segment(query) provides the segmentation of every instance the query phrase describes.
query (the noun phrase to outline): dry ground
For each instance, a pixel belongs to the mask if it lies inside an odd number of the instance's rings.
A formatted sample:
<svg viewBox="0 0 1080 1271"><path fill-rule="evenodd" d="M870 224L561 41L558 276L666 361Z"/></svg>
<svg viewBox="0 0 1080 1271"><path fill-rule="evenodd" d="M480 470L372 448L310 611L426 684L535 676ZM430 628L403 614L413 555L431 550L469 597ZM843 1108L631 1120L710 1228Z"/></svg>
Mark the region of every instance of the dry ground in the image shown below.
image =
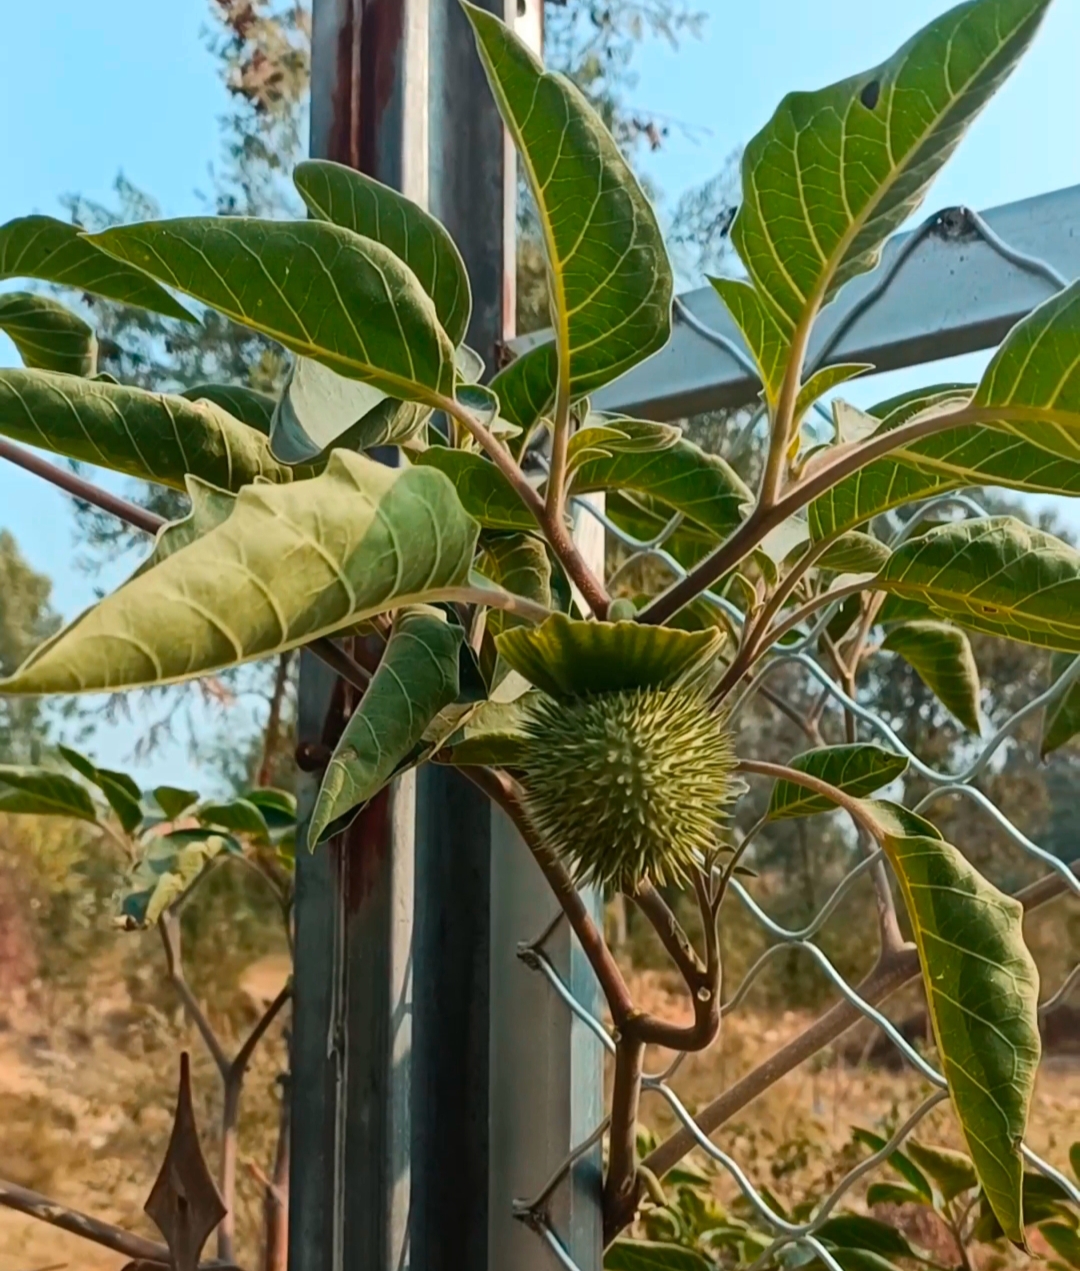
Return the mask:
<svg viewBox="0 0 1080 1271"><path fill-rule="evenodd" d="M0 1175L131 1229L154 1235L140 1209L160 1162L170 1127L180 1044L193 1053L198 1117L207 1132L215 1125L219 1104L216 1074L179 1012L134 1005L118 979L103 970L94 1000L65 1000L61 993L33 1004L14 994L0 1022ZM782 1081L719 1132L718 1141L782 1200L800 1199L830 1184L842 1171L852 1124L874 1126L909 1111L926 1092L915 1077L862 1066L838 1066L830 1053ZM738 1012L726 1023L721 1045L708 1054L689 1059L674 1084L693 1110L800 1030L810 1016L797 1013ZM0 1271L36 1271L61 1264L82 1271L119 1271L125 1259L10 1211L0 1210ZM1068 1144L1080 1138L1080 1071L1073 1062L1048 1062L1040 1079L1030 1139L1034 1147L1058 1164L1066 1164ZM275 1084L284 1056L283 1032L277 1027L255 1061L245 1093L241 1159L265 1167L272 1153ZM247 1267L257 1262L258 1187L245 1169L239 1205L240 1258ZM657 973L636 976L636 997L649 1009L678 1017L684 1009L669 980ZM282 966L263 960L243 979L247 997L266 1000L279 981ZM642 1115L660 1132L672 1125L664 1107L647 1100ZM933 1138L957 1142L951 1116L944 1110L933 1121ZM660 1067L669 1056L651 1055L650 1068Z"/></svg>

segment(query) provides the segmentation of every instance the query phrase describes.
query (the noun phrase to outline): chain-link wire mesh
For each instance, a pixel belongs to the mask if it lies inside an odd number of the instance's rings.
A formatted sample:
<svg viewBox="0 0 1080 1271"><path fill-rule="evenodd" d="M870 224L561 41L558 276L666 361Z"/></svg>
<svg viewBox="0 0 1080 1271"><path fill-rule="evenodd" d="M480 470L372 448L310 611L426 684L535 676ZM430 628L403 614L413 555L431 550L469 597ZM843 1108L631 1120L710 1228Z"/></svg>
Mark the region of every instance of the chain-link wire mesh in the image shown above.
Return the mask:
<svg viewBox="0 0 1080 1271"><path fill-rule="evenodd" d="M852 987L815 940L852 887L865 875L883 865L884 853L875 850L851 869L807 925L791 930L776 922L737 879L730 880L730 890L772 940L721 1007L724 1019L743 1003L757 979L783 951L799 950L813 960L855 1012L884 1032L915 1071L936 1088L894 1133L886 1145L850 1170L831 1191L819 1198L808 1220L794 1223L777 1211L735 1158L709 1140L669 1083L686 1055L679 1055L666 1071L644 1077L642 1090L663 1100L699 1149L728 1174L774 1239L747 1271L766 1267L785 1246L802 1245L832 1271L841 1271L840 1264L816 1234L855 1184L886 1161L929 1113L947 1098L945 1079L881 1012ZM1048 869L1064 889L1080 898L1080 880L1070 865L1026 836L974 783L1024 722L1043 709L1080 677L1080 658L1076 659L1050 688L1033 698L1001 725L968 766L957 772L941 771L924 762L880 716L850 696L818 660L815 650L818 637L836 611L826 608L799 643L776 648L733 705L733 722L779 669L793 665L868 732L908 760L912 771L934 787L913 808L918 813L946 797L966 798L1022 852ZM824 362L839 340L887 291L909 257L925 238L940 229L977 236L1005 260L1048 283L1048 296L1068 283L1050 264L1011 248L978 214L966 208L950 208L932 215L903 243L873 287L849 313L807 369L809 374ZM569 1254L548 1216L548 1202L577 1162L600 1143L609 1124L606 1118L575 1147L537 1195L515 1202L515 1215L535 1230L565 1271L583 1271ZM661 562L676 580L687 572L665 546L684 520L676 513L651 540L640 540L622 529L590 500L575 500L578 515L594 517L629 554L609 580L612 587L638 562ZM548 981L552 991L612 1055L616 1046L605 1024L576 1000L543 950L551 928L519 947L519 957ZM890 546L898 545L929 517L946 507L965 516L989 515L972 496L952 492L924 502L905 523L889 513ZM757 371L743 349L699 320L677 300L676 317L724 350L755 376ZM1020 1150L1029 1166L1051 1178L1080 1206L1080 1188L1024 1144ZM1079 963L1039 1006L1040 1019L1064 1005L1080 981ZM724 597L706 589L702 596L734 631L744 621L740 610ZM745 446L762 421L765 407L757 407L733 444L735 454ZM816 408L832 425L827 410Z"/></svg>

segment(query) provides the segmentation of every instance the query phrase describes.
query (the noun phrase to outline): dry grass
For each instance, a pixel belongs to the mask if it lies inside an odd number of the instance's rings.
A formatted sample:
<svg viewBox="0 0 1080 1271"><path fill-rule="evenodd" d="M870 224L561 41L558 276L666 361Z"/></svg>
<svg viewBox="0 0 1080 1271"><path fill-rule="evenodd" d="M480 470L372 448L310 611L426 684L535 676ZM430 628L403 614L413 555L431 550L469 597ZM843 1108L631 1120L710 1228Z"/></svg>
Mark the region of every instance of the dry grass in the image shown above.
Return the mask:
<svg viewBox="0 0 1080 1271"><path fill-rule="evenodd" d="M213 1169L213 1130L221 1110L218 1078L199 1041L165 995L150 999L129 991L117 955L103 957L90 981L94 991L57 991L9 1009L0 1038L0 1175L128 1228L155 1235L140 1209L160 1163L170 1129L180 1047L188 1047L193 1057L197 1113ZM850 1126L894 1124L925 1096L927 1087L912 1075L839 1062L831 1050L777 1084L718 1133L717 1141L784 1202L795 1202L831 1187L852 1161ZM802 1029L812 1016L798 1011L770 1012L747 1008L726 1021L720 1043L707 1054L689 1058L674 1081L689 1108L699 1107ZM119 1271L124 1259L30 1219L0 1209L0 1271L34 1271L59 1264L88 1271ZM1068 1144L1080 1138L1080 1072L1073 1062L1049 1062L1040 1077L1030 1136L1031 1145L1057 1164L1066 1164ZM276 1082L285 1058L282 1028L276 1026L256 1057L246 1086L240 1155L265 1167L271 1158L276 1114ZM240 1261L254 1267L258 1256L259 1198L255 1181L242 1170L238 1217ZM635 976L635 994L645 1008L672 1018L686 1013L673 979L646 971ZM243 981L251 995L264 998L276 990L282 967L263 958ZM246 996L238 982L233 1010L215 1021L224 1035L235 1040L255 1017L256 1005L236 1006ZM924 1137L960 1145L950 1112L943 1108L932 1116ZM665 1105L648 1097L643 1108L644 1120L661 1134L672 1127ZM648 1058L651 1071L663 1066L671 1056L656 1052ZM936 1233L914 1229L910 1234L933 1247ZM720 1194L730 1196L730 1187L721 1180Z"/></svg>
<svg viewBox="0 0 1080 1271"><path fill-rule="evenodd" d="M162 1160L172 1124L181 1048L191 1052L196 1111L210 1168L217 1171L216 1129L221 1109L220 1081L201 1043L178 1010L166 1011L132 1000L120 977L100 976L94 998L61 994L51 998L48 1011L25 1006L10 1011L0 1042L0 1176L42 1192L63 1203L152 1238L160 1238L141 1209ZM10 1211L0 1209L0 1271L30 1271L61 1263L94 1271L123 1267L126 1258ZM283 1028L276 1024L256 1053L244 1088L239 1157L268 1169L275 1140L278 1078L286 1061ZM256 1264L260 1215L259 1187L246 1168L241 1169L237 1210L239 1254L245 1266ZM214 1020L221 1036L233 1050L245 1023L256 1019L256 1005L251 1003L239 1028L227 1018Z"/></svg>

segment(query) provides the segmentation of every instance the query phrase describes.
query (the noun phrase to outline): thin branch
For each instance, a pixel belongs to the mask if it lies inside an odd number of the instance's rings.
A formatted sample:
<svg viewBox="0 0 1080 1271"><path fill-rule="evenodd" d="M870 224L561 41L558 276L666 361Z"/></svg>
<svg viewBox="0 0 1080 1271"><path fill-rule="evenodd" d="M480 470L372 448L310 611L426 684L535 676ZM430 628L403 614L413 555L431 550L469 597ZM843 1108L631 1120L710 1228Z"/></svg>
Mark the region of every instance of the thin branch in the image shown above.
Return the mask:
<svg viewBox="0 0 1080 1271"><path fill-rule="evenodd" d="M230 1059L187 982L183 972L179 918L176 911L169 909L157 921L166 955L168 977L182 1001L189 1019L194 1023L214 1061L223 1083L223 1105L221 1123L221 1154L218 1185L227 1211L217 1231L218 1254L222 1261L232 1263L235 1250L235 1205L239 1107L245 1074L256 1047L291 996L291 983L282 989L257 1022L235 1056Z"/></svg>
<svg viewBox="0 0 1080 1271"><path fill-rule="evenodd" d="M707 975L706 968L680 924L662 896L649 881L645 881L632 893L627 893L649 921L661 942L682 976L692 995L704 981Z"/></svg>
<svg viewBox="0 0 1080 1271"><path fill-rule="evenodd" d="M711 879L700 868L694 874L694 884L704 931L706 954L706 970L707 982L703 987L716 1002L716 1023L719 1027L720 1011L719 1006L721 991L721 954L719 941L718 918L720 898L711 894ZM706 1001L700 989L695 996L702 1001Z"/></svg>
<svg viewBox="0 0 1080 1271"><path fill-rule="evenodd" d="M303 646L322 661L348 683L362 691L366 689L371 680L371 674L334 641L329 637L320 637Z"/></svg>
<svg viewBox="0 0 1080 1271"><path fill-rule="evenodd" d="M724 866L713 903L714 910L718 913L738 865L759 833L768 824L768 813L766 812L751 826L730 858Z"/></svg>
<svg viewBox="0 0 1080 1271"><path fill-rule="evenodd" d="M875 434L864 442L836 447L822 455L820 463L808 465L803 475L771 506L760 502L724 544L703 560L683 578L651 602L639 615L639 622L662 624L740 562L770 531L811 501L868 464L906 445L951 428L975 423L1031 421L1033 412L1024 408L978 408L966 406L955 411L919 417L889 432ZM1052 416L1055 412L1039 412L1039 418Z"/></svg>
<svg viewBox="0 0 1080 1271"><path fill-rule="evenodd" d="M576 585L596 618L602 621L606 616L611 601L605 588L584 560L563 520L552 521L545 518L542 528L552 549L565 569L567 574Z"/></svg>
<svg viewBox="0 0 1080 1271"><path fill-rule="evenodd" d="M820 306L821 297L811 297L805 305L802 316L792 333L784 375L771 421L770 442L757 505L767 508L776 503L783 485L789 444L799 421L795 419L795 414L807 349L814 320Z"/></svg>
<svg viewBox="0 0 1080 1271"><path fill-rule="evenodd" d="M552 426L552 442L550 467L546 495L546 518L549 523L560 523L564 513L570 431L570 389L568 375L560 372Z"/></svg>
<svg viewBox="0 0 1080 1271"><path fill-rule="evenodd" d="M596 617L604 618L610 600L603 585L586 563L566 527L561 510L558 516L553 515L550 508L532 486L509 450L473 414L451 398L439 399L440 408L466 428L483 448L514 489L526 507L533 515L566 572L577 586ZM549 491L553 484L549 474ZM565 477L558 483L565 485Z"/></svg>
<svg viewBox="0 0 1080 1271"><path fill-rule="evenodd" d="M816 746L822 746L824 742L819 727L811 718L803 716L780 695L763 683L757 691L776 709L800 729L811 743Z"/></svg>
<svg viewBox="0 0 1080 1271"><path fill-rule="evenodd" d="M884 599L883 593L865 598L860 620L843 662L838 651L830 645L831 651L840 671L844 690L851 700L855 700L857 689L857 675L871 627ZM871 879L875 892L879 929L879 937L882 950L898 950L904 943L899 921L895 899L884 862L879 860L871 869ZM857 723L853 712L845 707L844 711L846 740L852 745L857 739ZM861 827L858 831L860 847L866 849L867 833Z"/></svg>
<svg viewBox="0 0 1080 1271"><path fill-rule="evenodd" d="M860 581L827 591L813 598L794 610L771 630L765 629L771 611L775 613L775 601L780 592L776 593L752 629L747 631L738 653L711 695L714 701L721 701L727 696L762 653L818 610L838 600L866 589L866 581Z"/></svg>
<svg viewBox="0 0 1080 1271"><path fill-rule="evenodd" d="M466 586L460 588L446 589L438 594L447 601L486 606L519 616L534 624L542 623L553 612L545 606L526 598L497 587Z"/></svg>
<svg viewBox="0 0 1080 1271"><path fill-rule="evenodd" d="M437 405L449 416L461 424L486 452L540 525L544 516L544 502L528 480L509 449L468 410L464 408L454 398L440 398Z"/></svg>
<svg viewBox="0 0 1080 1271"><path fill-rule="evenodd" d="M267 1030L291 996L291 985L287 984L264 1012L237 1053L224 1076L224 1089L221 1128L220 1190L227 1209L217 1231L219 1257L225 1260L234 1258L236 1214L235 1209L239 1108L246 1070L255 1049Z"/></svg>
<svg viewBox="0 0 1080 1271"><path fill-rule="evenodd" d="M290 1149L291 1139L291 1100L289 1096L289 1078L286 1073L283 1079L279 1110L278 1134L273 1171L264 1199L264 1232L263 1271L286 1271L288 1259L288 1217Z"/></svg>
<svg viewBox="0 0 1080 1271"><path fill-rule="evenodd" d="M528 820L513 781L501 770L483 767L461 767L461 771L507 814L528 846L564 911L601 985L616 1027L622 1027L635 1010L632 996L619 968L603 939L565 867L552 850L541 842Z"/></svg>
<svg viewBox="0 0 1080 1271"><path fill-rule="evenodd" d="M197 1029L213 1059L223 1080L227 1082L231 1065L229 1058L184 976L181 955L181 940L179 918L173 910L167 910L157 922L165 951L168 977L181 1000L188 1016Z"/></svg>
<svg viewBox="0 0 1080 1271"><path fill-rule="evenodd" d="M292 992L292 983L287 983L271 1003L252 1029L230 1066L230 1077L234 1078L244 1073L258 1044L282 1009L290 999Z"/></svg>
<svg viewBox="0 0 1080 1271"><path fill-rule="evenodd" d="M620 969L586 907L566 867L554 852L542 843L525 814L515 782L503 771L493 768L463 766L459 769L510 817L547 879L596 975L606 998L615 1028L622 1033L632 1034L644 1044L652 1044L676 1051L696 1051L706 1048L716 1034L711 1022L711 1013L715 1003L694 996L695 1022L690 1025L676 1025L641 1011L636 1007Z"/></svg>
<svg viewBox="0 0 1080 1271"><path fill-rule="evenodd" d="M762 647L771 646L821 608L867 589L867 580L865 579L830 589L809 600L793 611L770 631L763 633L760 643Z"/></svg>
<svg viewBox="0 0 1080 1271"><path fill-rule="evenodd" d="M256 786L263 787L269 785L272 777L274 760L280 739L282 710L288 683L288 676L293 652L288 651L278 655L274 681L264 733L263 749L256 777Z"/></svg>
<svg viewBox="0 0 1080 1271"><path fill-rule="evenodd" d="M65 1206L41 1194L0 1178L0 1206L14 1210L112 1250L134 1261L151 1263L167 1268L172 1266L172 1257L166 1245L143 1237ZM223 1271L232 1266L215 1260L200 1263L200 1271Z"/></svg>
<svg viewBox="0 0 1080 1271"><path fill-rule="evenodd" d="M164 518L110 493L19 446L0 438L0 459L5 459L79 499L112 514L136 528L153 536L166 522Z"/></svg>

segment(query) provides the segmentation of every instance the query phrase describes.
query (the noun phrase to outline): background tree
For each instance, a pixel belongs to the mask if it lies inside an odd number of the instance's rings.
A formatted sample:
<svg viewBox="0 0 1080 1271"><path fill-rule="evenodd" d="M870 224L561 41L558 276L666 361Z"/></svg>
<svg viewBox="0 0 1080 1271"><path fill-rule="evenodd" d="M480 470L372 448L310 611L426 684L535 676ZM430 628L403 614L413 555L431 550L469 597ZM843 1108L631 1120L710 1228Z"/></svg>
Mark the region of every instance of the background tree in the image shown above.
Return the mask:
<svg viewBox="0 0 1080 1271"><path fill-rule="evenodd" d="M50 606L51 583L47 577L33 570L22 555L14 538L9 532L0 529L0 674L9 676L39 643L58 628L60 620ZM22 701L4 697L0 702L0 762L25 762L34 758L47 731L45 714L40 703L32 698Z"/></svg>

